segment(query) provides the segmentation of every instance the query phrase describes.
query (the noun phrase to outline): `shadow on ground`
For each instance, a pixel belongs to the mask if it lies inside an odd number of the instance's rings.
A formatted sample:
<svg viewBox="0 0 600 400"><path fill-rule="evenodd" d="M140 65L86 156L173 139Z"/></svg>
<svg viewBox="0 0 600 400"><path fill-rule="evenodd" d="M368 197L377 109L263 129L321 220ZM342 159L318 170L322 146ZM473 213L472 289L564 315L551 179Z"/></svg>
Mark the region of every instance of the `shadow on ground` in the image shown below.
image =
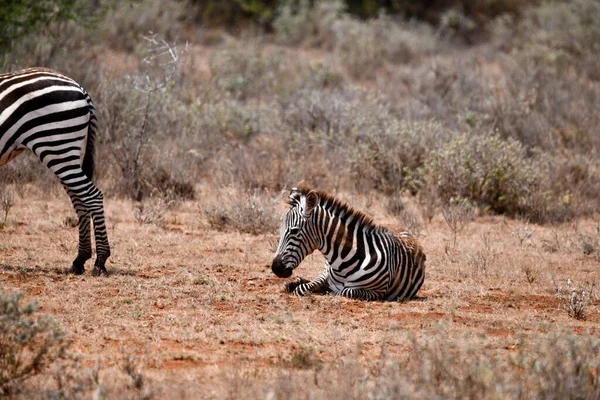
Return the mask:
<svg viewBox="0 0 600 400"><path fill-rule="evenodd" d="M66 275L64 276L72 275L68 272L70 268L54 267L43 267L19 266L0 264L0 273L5 272L10 272L34 275ZM110 268L108 271L108 275L101 275L104 277L109 277L113 275L141 277L142 278L151 278L143 275L139 275L134 271L118 268ZM81 276L91 276L91 267Z"/></svg>

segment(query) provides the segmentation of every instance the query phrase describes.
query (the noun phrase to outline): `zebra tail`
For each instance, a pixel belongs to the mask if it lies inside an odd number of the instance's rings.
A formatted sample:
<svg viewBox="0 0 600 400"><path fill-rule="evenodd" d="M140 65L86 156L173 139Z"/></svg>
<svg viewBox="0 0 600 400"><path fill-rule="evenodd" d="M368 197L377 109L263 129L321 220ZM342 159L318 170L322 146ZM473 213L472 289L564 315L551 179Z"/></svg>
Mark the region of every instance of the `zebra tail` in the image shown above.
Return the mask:
<svg viewBox="0 0 600 400"><path fill-rule="evenodd" d="M94 171L95 163L95 143L97 128L97 122L96 111L91 98L88 93L84 89L85 96L89 106L90 116L88 128L88 136L86 142L86 149L82 164L82 169L85 175L91 180L93 180Z"/></svg>

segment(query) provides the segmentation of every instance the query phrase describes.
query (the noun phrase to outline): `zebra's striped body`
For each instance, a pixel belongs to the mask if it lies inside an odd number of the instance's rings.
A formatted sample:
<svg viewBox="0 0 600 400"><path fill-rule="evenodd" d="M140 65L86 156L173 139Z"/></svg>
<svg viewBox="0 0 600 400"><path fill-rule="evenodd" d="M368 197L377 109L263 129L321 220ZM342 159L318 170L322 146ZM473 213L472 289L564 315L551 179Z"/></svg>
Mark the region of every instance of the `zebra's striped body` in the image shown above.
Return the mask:
<svg viewBox="0 0 600 400"><path fill-rule="evenodd" d="M286 285L286 289L296 295L304 295L315 292L332 292L346 297L367 300L401 300L413 298L423 283L425 255L416 239L405 232L396 235L384 228L374 224L370 218L323 192L316 192L307 187L291 189L289 201L290 209L284 217L281 229L279 246L272 264L272 270L278 277L289 277L305 257L317 249L326 257L325 271L312 281L299 280Z"/></svg>
<svg viewBox="0 0 600 400"><path fill-rule="evenodd" d="M110 249L105 228L102 192L93 185L94 157L94 146L96 130L96 119L95 110L91 99L84 89L73 80L55 71L42 68L34 68L0 75L0 166L7 163L26 149L30 150L57 176L67 192L78 215L79 221L79 241L78 256L74 261L70 271L77 274L84 273L84 264L92 255L90 226L93 221L96 244L97 257L93 273L95 275L106 272L105 263L110 254Z"/></svg>

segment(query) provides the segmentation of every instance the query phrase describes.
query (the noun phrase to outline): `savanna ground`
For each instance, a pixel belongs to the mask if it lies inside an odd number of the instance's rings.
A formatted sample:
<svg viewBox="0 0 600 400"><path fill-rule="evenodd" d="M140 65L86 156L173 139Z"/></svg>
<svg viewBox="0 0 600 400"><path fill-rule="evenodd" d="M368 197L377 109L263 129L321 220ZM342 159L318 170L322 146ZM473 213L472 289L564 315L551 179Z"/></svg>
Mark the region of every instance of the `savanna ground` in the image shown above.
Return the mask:
<svg viewBox="0 0 600 400"><path fill-rule="evenodd" d="M0 279L2 286L0 329L0 394L24 398L557 398L600 399L600 226L600 28L600 4L593 0L555 1L478 1L409 2L384 14L356 12L356 1L86 2L54 1L56 7L30 14L50 17L9 29L22 7L2 9L1 63L5 72L35 65L55 68L77 79L93 96L99 119L96 184L104 191L109 238L113 247L108 277L72 276L65 273L76 254L77 233L72 205L61 187L30 153L0 168ZM394 231L407 229L419 237L427 254L426 280L417 300L403 303L363 303L329 295L294 298L282 292L283 282L270 272L280 217L285 210L280 194L302 180L336 195ZM322 270L323 257L315 253L296 270L296 276L312 278ZM35 299L40 310L24 305Z"/></svg>
<svg viewBox="0 0 600 400"><path fill-rule="evenodd" d="M366 303L328 295L296 298L282 292L283 281L269 271L277 236L273 233L256 235L212 230L199 215L200 202L184 201L151 223L143 223L134 201L113 199L106 202L109 231L114 250L108 277L72 276L65 273L76 251L76 230L67 225L73 213L67 196L38 196L33 188L24 202L16 202L7 226L0 232L0 280L4 289L24 291L26 299L37 299L41 312L54 316L68 332L69 350L75 360L61 361L25 385L23 395L40 397L97 393L108 398L122 397L233 398L245 397L304 398L363 398L369 394L379 398L439 394L451 396L534 397L541 393L598 396L598 335L600 331L600 304L596 296L585 304L583 321L568 316L569 300L557 298L557 288L572 296L566 285L569 278L576 289L591 289L598 276L598 255L584 255L581 243L600 239L597 221L581 220L547 228L500 216L464 221L454 249L454 232L440 214L421 230L421 240L427 252L427 278L417 300L408 302ZM396 218L387 215L376 198L350 196L346 198L377 217L377 221L395 230L403 228ZM311 255L295 272L308 279L322 270L323 256ZM62 392L57 391L57 380L62 379Z"/></svg>

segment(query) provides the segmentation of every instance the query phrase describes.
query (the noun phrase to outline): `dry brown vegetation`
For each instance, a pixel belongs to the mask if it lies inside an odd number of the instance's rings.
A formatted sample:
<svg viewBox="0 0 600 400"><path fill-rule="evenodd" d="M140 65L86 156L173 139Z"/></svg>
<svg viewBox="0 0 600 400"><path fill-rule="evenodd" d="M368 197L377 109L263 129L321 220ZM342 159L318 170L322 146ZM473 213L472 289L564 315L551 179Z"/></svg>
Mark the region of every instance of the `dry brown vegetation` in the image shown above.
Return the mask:
<svg viewBox="0 0 600 400"><path fill-rule="evenodd" d="M598 398L600 299L591 285L597 280L599 234L593 221L580 221L547 228L501 217L482 218L465 223L453 248L453 232L440 213L422 229L421 237L428 259L426 280L418 300L404 303L363 303L329 295L295 298L283 293L283 281L271 274L270 263L277 237L275 232L257 235L213 230L198 212L200 201L177 202L163 216L160 224L138 222L135 202L113 199L106 204L113 249L108 278L76 277L64 273L76 248L76 230L63 224L73 213L66 195L42 196L36 187L25 187L26 201L17 201L0 236L0 279L3 288L24 291L26 299L37 298L42 313L52 315L66 329L71 358L61 359L23 386L20 396L77 398L99 393L108 398L123 397L236 398L240 397L311 398L362 398L370 394L377 398L422 396L506 398ZM376 221L401 230L399 220L387 214L378 197L341 196L377 217ZM568 300L557 296L557 289L571 297L571 289L592 291L581 320L569 316ZM307 278L318 275L323 265L322 255L309 256L296 273ZM595 240L595 251L584 255L583 242Z"/></svg>
<svg viewBox="0 0 600 400"><path fill-rule="evenodd" d="M20 380L3 377L0 390L20 398L396 398L600 398L600 227L600 105L599 32L600 7L595 0L517 2L512 0L475 2L477 7L446 9L418 20L382 15L361 21L344 11L340 1L299 2L297 7L282 6L265 29L246 20L237 27L207 27L196 20L202 3L145 1L116 3L99 15L91 30L67 21L46 26L45 36L30 34L0 58L3 71L38 65L57 69L79 80L93 97L100 121L96 182L105 192L107 227L113 249L108 278L76 277L64 274L76 251L75 215L61 186L30 153L0 168L0 279L7 305L15 289L24 293L24 302L37 298L41 314L55 318L46 324L28 323L29 313L17 313L28 335L62 332L49 342L66 346ZM269 269L276 243L281 191L302 180L341 197L392 229L408 229L421 239L427 256L426 279L418 301L403 303L363 303L331 296L289 297ZM321 272L323 257L313 254L296 272L307 279ZM0 321L0 335L18 343L16 331ZM0 348L0 362L8 362L16 348Z"/></svg>

